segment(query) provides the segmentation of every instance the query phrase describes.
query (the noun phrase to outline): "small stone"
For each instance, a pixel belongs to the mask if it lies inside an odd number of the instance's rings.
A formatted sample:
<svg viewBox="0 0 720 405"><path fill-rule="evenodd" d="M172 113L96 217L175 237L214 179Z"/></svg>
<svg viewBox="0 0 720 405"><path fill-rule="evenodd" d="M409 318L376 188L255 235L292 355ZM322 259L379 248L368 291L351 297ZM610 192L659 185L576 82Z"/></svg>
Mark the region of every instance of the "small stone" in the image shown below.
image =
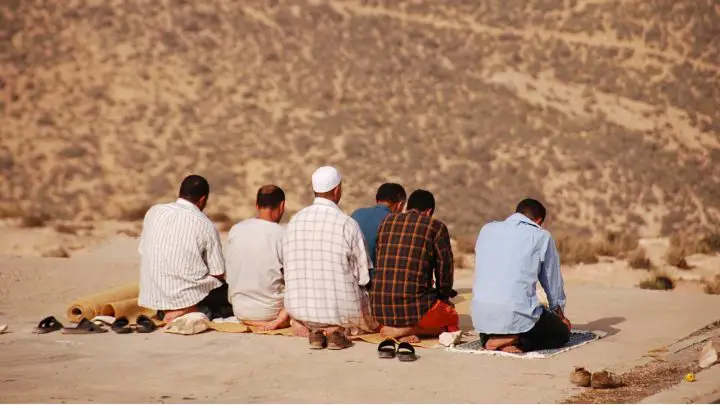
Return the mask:
<svg viewBox="0 0 720 405"><path fill-rule="evenodd" d="M609 371L604 370L602 371L593 373L591 377L591 388L602 389L616 388L622 386L623 382L621 377Z"/></svg>
<svg viewBox="0 0 720 405"><path fill-rule="evenodd" d="M6 324L2 324L4 325L0 325L0 334L2 334L6 332L7 332L8 328L8 325Z"/></svg>
<svg viewBox="0 0 720 405"><path fill-rule="evenodd" d="M457 344L461 341L462 337L462 331L457 331L455 332L444 332L440 334L439 339L439 343L444 346L447 347Z"/></svg>
<svg viewBox="0 0 720 405"><path fill-rule="evenodd" d="M718 362L719 358L720 346L720 342L708 340L701 350L698 362L698 365L702 368L706 368L710 367Z"/></svg>
<svg viewBox="0 0 720 405"><path fill-rule="evenodd" d="M581 387L589 387L591 384L591 373L583 367L576 367L570 375L570 382L575 385Z"/></svg>

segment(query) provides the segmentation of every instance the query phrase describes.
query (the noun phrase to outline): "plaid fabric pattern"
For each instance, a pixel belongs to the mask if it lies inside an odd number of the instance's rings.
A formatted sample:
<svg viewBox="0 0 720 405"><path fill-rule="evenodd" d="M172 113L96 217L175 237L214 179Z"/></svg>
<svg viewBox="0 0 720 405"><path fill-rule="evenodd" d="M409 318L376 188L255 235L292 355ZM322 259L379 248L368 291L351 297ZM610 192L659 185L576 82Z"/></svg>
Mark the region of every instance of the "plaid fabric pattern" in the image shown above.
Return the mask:
<svg viewBox="0 0 720 405"><path fill-rule="evenodd" d="M371 331L376 329L376 324L370 315L368 295L361 286L368 284L370 263L367 253L363 236L357 222L344 213L331 201L317 197L313 204L297 213L290 221L283 241L282 256L286 288L285 293L285 307L290 315L299 321L330 325L334 325Z"/></svg>
<svg viewBox="0 0 720 405"><path fill-rule="evenodd" d="M416 325L438 299L446 300L457 294L453 288L453 257L448 229L441 221L422 215L415 211L389 215L380 225L377 238L376 253L377 260L375 276L370 294L371 307L374 318L382 325L398 327Z"/></svg>

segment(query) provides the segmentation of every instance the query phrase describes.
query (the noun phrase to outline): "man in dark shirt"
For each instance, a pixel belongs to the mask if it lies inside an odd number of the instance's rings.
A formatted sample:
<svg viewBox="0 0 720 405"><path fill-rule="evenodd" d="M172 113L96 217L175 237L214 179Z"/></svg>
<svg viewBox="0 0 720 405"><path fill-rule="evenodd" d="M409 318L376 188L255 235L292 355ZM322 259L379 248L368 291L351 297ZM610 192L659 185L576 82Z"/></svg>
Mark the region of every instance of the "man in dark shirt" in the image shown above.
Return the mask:
<svg viewBox="0 0 720 405"><path fill-rule="evenodd" d="M448 229L444 223L432 217L435 207L434 195L425 190L415 190L407 201L407 212L392 214L385 218L378 229L376 248L376 273L370 293L371 310L374 317L383 327L380 332L382 336L413 343L419 341L420 336L436 336L445 331L458 331L458 315L449 299L458 294L453 288L453 257Z"/></svg>
<svg viewBox="0 0 720 405"><path fill-rule="evenodd" d="M375 265L376 261L376 239L379 226L383 219L392 213L402 212L407 198L405 190L400 184L392 183L384 183L378 189L376 195L376 205L372 207L361 208L356 210L351 216L357 221L360 227L366 241L371 262ZM371 283L375 272L372 268L369 273Z"/></svg>

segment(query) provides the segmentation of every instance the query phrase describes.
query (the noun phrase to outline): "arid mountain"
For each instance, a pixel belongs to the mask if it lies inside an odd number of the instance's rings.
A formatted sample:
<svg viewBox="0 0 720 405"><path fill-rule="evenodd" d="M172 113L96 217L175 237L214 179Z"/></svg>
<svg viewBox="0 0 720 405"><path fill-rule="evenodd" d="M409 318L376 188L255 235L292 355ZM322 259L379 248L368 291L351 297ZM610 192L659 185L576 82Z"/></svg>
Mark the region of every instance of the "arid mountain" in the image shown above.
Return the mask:
<svg viewBox="0 0 720 405"><path fill-rule="evenodd" d="M521 197L534 196L548 203L554 226L582 230L637 227L646 235L666 234L675 229L720 227L720 4L715 0L676 1L664 0L308 1L237 1L6 0L0 3L0 206L7 214L37 212L60 218L131 217L151 203L173 197L180 179L193 171L211 180L210 212L224 212L238 219L251 213L256 187L271 182L286 188L292 210L309 202L309 177L315 166L336 164L346 176L344 209L372 203L377 186L387 180L400 181L409 189L423 187L437 194L439 217L450 223L453 234L475 233L486 220L506 216Z"/></svg>

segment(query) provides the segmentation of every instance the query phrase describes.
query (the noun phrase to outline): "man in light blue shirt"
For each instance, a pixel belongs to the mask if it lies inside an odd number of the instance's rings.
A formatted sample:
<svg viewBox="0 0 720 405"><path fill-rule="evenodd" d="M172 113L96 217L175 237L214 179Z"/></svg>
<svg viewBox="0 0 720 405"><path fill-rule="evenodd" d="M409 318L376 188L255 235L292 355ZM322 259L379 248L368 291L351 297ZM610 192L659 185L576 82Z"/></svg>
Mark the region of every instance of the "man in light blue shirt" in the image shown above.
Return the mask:
<svg viewBox="0 0 720 405"><path fill-rule="evenodd" d="M402 212L407 198L406 190L399 184L393 183L384 183L378 189L376 195L376 205L372 207L360 208L353 212L351 217L357 221L364 236L367 245L367 249L370 259L373 264L373 269L370 270L370 284L372 283L377 265L376 260L376 242L379 225L386 217L392 213L398 213Z"/></svg>
<svg viewBox="0 0 720 405"><path fill-rule="evenodd" d="M563 314L566 300L563 280L560 270L559 255L554 241L550 233L542 228L546 215L546 208L537 200L525 199L518 205L515 213L503 221L487 223L481 230L476 245L475 279L473 288L472 317L474 327L480 334L487 350L499 350L514 353L563 347L569 339L571 324ZM536 287L538 280L546 293L549 303L549 309L540 305L536 293Z"/></svg>

